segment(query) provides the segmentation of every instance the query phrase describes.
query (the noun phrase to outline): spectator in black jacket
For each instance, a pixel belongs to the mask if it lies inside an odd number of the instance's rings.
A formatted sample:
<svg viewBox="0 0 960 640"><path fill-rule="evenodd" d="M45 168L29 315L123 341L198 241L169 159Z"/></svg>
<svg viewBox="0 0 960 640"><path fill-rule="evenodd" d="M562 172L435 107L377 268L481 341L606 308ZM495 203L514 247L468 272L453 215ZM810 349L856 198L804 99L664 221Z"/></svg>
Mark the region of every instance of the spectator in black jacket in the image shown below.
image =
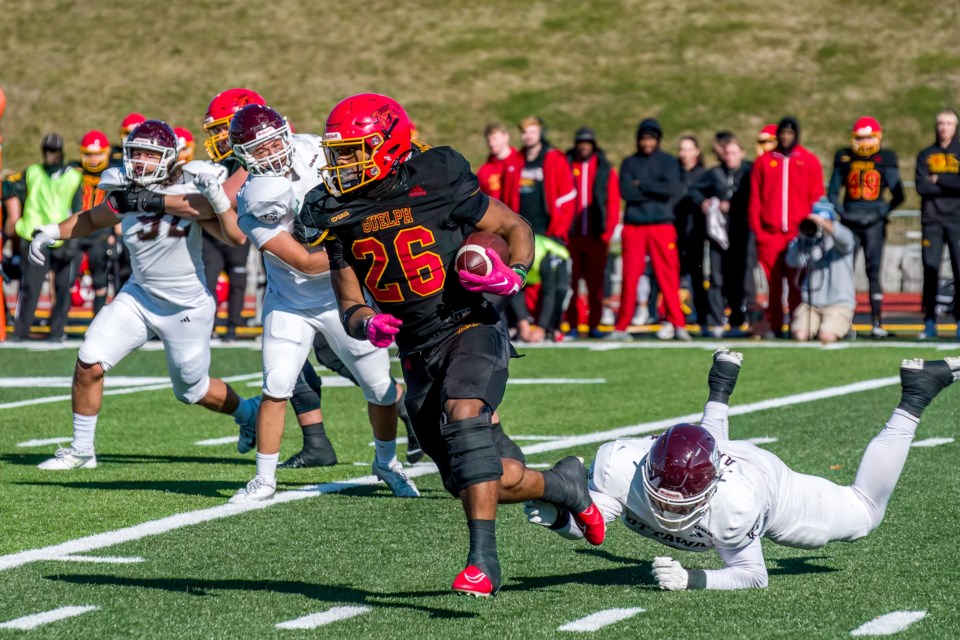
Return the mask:
<svg viewBox="0 0 960 640"><path fill-rule="evenodd" d="M713 338L746 337L747 333L742 327L746 318L748 284L752 284L755 261L750 262L752 240L748 222L751 162L744 159L745 154L742 144L732 133L725 132L717 137L721 166L710 169L690 188L690 197L703 219L710 250L710 286L707 294L709 305L706 323ZM731 330L724 332L727 305L730 309L729 323ZM716 227L706 224L712 216L717 218Z"/></svg>
<svg viewBox="0 0 960 640"><path fill-rule="evenodd" d="M915 186L921 198L921 217L923 244L922 255L924 267L923 302L925 325L921 338L937 338L936 313L936 299L938 287L939 270L944 244L948 245L956 292L957 285L960 281L960 142L957 137L958 115L953 109L944 109L937 114L936 127L936 142L919 153L916 163ZM955 295L953 307L954 318L960 323L960 308ZM956 336L960 340L960 326Z"/></svg>
<svg viewBox="0 0 960 640"><path fill-rule="evenodd" d="M881 149L882 130L878 121L871 117L862 117L853 124L851 146L837 151L827 195L844 226L852 231L856 239L854 258L862 245L864 253L866 271L869 282L872 322L871 337L886 338L889 333L882 327L882 306L881 263L889 214L904 201L904 194L899 172L897 155L892 151ZM891 198L888 203L882 197L884 189L889 190ZM840 198L840 190L844 189L844 199Z"/></svg>
<svg viewBox="0 0 960 640"><path fill-rule="evenodd" d="M704 276L704 249L705 237L704 218L699 209L690 198L690 188L706 173L698 140L693 135L683 135L678 142L678 158L681 172L682 196L674 209L680 259L681 277L689 275L693 306L702 335L709 335L707 327L708 304Z"/></svg>
<svg viewBox="0 0 960 640"><path fill-rule="evenodd" d="M662 128L657 120L651 118L641 121L637 131L637 153L625 159L621 165L620 178L621 195L626 202L621 240L622 245L623 277L620 306L615 331L607 335L611 339L629 339L630 335L627 331L636 303L637 284L645 268L646 256L649 252L655 277L662 292L667 319L657 334L657 338L665 340L673 339L690 340L679 298L679 259L673 209L682 194L680 171L677 159L661 150Z"/></svg>

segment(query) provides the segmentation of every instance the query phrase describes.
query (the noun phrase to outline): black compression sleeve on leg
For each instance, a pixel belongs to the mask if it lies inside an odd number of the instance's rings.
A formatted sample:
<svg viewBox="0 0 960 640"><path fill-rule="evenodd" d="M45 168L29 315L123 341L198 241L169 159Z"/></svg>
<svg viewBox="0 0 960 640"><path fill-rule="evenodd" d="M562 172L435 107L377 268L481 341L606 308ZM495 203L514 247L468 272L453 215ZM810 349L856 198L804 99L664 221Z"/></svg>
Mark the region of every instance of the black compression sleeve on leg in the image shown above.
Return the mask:
<svg viewBox="0 0 960 640"><path fill-rule="evenodd" d="M476 484L498 480L502 475L503 471L499 453L494 440L490 413L475 417L448 423L440 427L441 435L447 447L452 477L460 491Z"/></svg>
<svg viewBox="0 0 960 640"><path fill-rule="evenodd" d="M309 362L306 362L298 377L291 400L291 403L297 415L301 415L321 408L320 381ZM316 383L316 388L310 384L310 379L311 373Z"/></svg>

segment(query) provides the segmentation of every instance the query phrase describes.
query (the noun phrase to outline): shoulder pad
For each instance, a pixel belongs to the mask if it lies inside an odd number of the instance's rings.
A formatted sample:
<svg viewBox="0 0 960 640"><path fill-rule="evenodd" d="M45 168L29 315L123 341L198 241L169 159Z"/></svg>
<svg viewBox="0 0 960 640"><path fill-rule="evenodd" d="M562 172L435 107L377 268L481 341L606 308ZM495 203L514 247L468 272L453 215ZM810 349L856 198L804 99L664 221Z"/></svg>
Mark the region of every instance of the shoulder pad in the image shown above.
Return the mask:
<svg viewBox="0 0 960 640"><path fill-rule="evenodd" d="M598 449L594 462L591 466L589 484L591 489L615 497L624 498L629 494L631 486L640 468L640 464L652 445L652 439L624 439L606 443Z"/></svg>
<svg viewBox="0 0 960 640"><path fill-rule="evenodd" d="M206 161L193 160L182 166L182 170L185 182L193 182L194 177L203 174L212 174L216 175L219 182L225 181L227 177L227 168L221 165Z"/></svg>
<svg viewBox="0 0 960 640"><path fill-rule="evenodd" d="M716 494L711 498L709 519L710 529L720 546L731 548L743 547L759 534L763 524L763 507L759 496L742 482L721 481Z"/></svg>
<svg viewBox="0 0 960 640"><path fill-rule="evenodd" d="M262 222L270 224L278 222L284 213L294 210L295 198L290 181L286 177L270 176L255 176L247 179L237 195L239 215L250 214Z"/></svg>
<svg viewBox="0 0 960 640"><path fill-rule="evenodd" d="M98 189L109 192L111 191L126 188L132 184L127 178L122 168L118 167L109 167L100 174L100 180L97 186Z"/></svg>

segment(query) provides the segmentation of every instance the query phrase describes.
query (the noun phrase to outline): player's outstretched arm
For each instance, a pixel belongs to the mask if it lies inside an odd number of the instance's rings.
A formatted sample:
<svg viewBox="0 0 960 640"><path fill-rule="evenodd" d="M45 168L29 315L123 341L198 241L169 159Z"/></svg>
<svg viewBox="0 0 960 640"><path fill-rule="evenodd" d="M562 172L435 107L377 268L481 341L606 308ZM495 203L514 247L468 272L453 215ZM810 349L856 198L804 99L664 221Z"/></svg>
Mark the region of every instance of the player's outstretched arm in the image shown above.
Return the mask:
<svg viewBox="0 0 960 640"><path fill-rule="evenodd" d="M35 264L42 265L46 262L45 249L59 240L64 240L85 237L95 230L112 226L116 223L116 215L109 205L106 199L94 208L72 215L59 224L43 225L35 232L29 248L29 260Z"/></svg>
<svg viewBox="0 0 960 640"><path fill-rule="evenodd" d="M495 198L490 198L488 207L484 215L476 226L477 230L498 234L506 240L510 250L509 266L522 265L526 271L534 260L534 235L531 227L524 219Z"/></svg>
<svg viewBox="0 0 960 640"><path fill-rule="evenodd" d="M213 219L216 215L213 207L208 199L203 194L185 194L181 195L164 195L162 212L183 218L192 219ZM235 209L237 205L236 197L248 174L246 170L240 169L226 179L222 184L224 193L229 200L231 206Z"/></svg>
<svg viewBox="0 0 960 640"><path fill-rule="evenodd" d="M751 540L750 544L739 549L717 549L726 567L718 570L687 570L677 561L668 556L654 558L653 565L654 578L662 590L700 589L729 590L756 588L767 588L768 578L759 536Z"/></svg>
<svg viewBox="0 0 960 640"><path fill-rule="evenodd" d="M288 265L305 275L315 275L329 271L329 260L326 252L321 250L311 252L284 230L272 238L261 247L263 251L271 253Z"/></svg>

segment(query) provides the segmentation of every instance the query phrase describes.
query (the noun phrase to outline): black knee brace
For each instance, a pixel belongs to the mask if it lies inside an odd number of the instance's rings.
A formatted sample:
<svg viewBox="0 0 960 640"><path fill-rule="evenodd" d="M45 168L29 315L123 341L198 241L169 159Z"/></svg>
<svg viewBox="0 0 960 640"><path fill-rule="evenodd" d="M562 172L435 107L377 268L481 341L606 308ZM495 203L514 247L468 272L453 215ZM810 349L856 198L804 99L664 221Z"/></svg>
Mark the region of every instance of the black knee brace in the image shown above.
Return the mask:
<svg viewBox="0 0 960 640"><path fill-rule="evenodd" d="M308 362L298 376L291 400L291 403L297 415L304 414L321 408L320 385L320 381L312 367ZM316 382L316 386L310 383L310 373Z"/></svg>
<svg viewBox="0 0 960 640"><path fill-rule="evenodd" d="M456 482L458 489L462 490L472 485L500 479L503 472L500 456L494 437L490 414L483 414L476 417L444 424L440 428L441 435L447 447L452 478Z"/></svg>

